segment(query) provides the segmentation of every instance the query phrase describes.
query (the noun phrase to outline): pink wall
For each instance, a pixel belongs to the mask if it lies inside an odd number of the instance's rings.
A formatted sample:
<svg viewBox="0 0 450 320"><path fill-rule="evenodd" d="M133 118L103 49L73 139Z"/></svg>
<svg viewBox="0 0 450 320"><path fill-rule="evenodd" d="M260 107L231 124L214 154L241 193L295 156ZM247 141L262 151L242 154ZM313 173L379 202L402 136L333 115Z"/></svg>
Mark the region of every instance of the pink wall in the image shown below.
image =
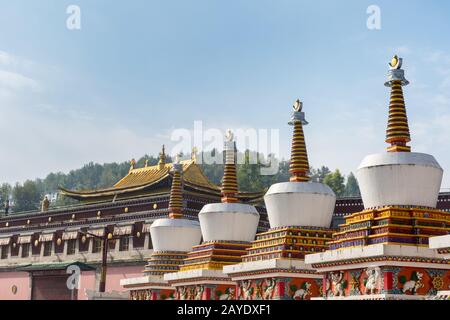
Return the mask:
<svg viewBox="0 0 450 320"><path fill-rule="evenodd" d="M0 272L0 300L30 300L31 292L30 275L25 272ZM126 266L122 267L109 267L107 271L107 279L106 290L107 292L116 291L124 291L124 288L120 284L120 279L138 277L142 276L143 266ZM83 271L81 276L80 287L78 291L78 300L87 300L86 290L97 290L94 271ZM15 284L17 288L17 293L13 295L12 288Z"/></svg>
<svg viewBox="0 0 450 320"><path fill-rule="evenodd" d="M144 275L142 274L144 267L142 266L124 266L122 267L108 267L107 271L106 288L106 292L117 291L124 291L124 288L120 284L120 280L126 278L131 278L140 277ZM82 273L80 288L78 292L78 300L87 300L86 290L97 290L95 278L95 272L91 271L87 272L86 271Z"/></svg>
<svg viewBox="0 0 450 320"><path fill-rule="evenodd" d="M0 300L30 300L31 290L30 277L28 273L24 272L0 272ZM17 293L13 295L12 287L17 286Z"/></svg>

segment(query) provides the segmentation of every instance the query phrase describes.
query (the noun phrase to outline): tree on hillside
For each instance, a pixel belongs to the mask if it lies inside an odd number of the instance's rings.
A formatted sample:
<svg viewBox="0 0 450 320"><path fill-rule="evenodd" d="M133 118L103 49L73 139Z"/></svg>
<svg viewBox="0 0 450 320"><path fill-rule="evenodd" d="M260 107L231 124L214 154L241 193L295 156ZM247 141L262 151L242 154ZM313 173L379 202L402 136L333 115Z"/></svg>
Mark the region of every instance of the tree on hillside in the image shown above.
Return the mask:
<svg viewBox="0 0 450 320"><path fill-rule="evenodd" d="M311 177L311 181L322 183L324 182L326 176L330 174L331 172L329 168L325 166L320 167L322 168L315 169L311 167L310 171Z"/></svg>
<svg viewBox="0 0 450 320"><path fill-rule="evenodd" d="M12 192L14 204L14 211L17 212L35 210L39 209L40 200L42 196L35 182L30 180L26 180L22 185L18 183L13 188Z"/></svg>
<svg viewBox="0 0 450 320"><path fill-rule="evenodd" d="M345 179L338 169L336 169L336 171L325 176L323 183L327 184L334 192L335 193L337 197L341 197L344 193L345 189L345 185L344 183Z"/></svg>
<svg viewBox="0 0 450 320"><path fill-rule="evenodd" d="M360 196L360 192L358 183L356 178L352 172L348 175L347 180L347 182L345 187L344 196L353 197Z"/></svg>

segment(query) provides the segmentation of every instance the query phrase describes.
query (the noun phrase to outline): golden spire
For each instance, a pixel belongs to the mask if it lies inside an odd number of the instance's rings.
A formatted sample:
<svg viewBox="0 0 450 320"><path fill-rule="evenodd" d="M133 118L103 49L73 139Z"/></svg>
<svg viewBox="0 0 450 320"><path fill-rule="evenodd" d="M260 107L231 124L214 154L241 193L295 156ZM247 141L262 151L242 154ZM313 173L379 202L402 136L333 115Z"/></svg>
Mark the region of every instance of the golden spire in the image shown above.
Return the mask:
<svg viewBox="0 0 450 320"><path fill-rule="evenodd" d="M391 93L389 109L389 115L385 141L391 145L387 149L388 152L411 152L411 147L406 144L411 141L406 110L402 87L408 85L409 83L404 76L404 70L401 69L403 60L397 56L394 57L389 64L390 68L388 76L388 80L385 84L386 86L391 87Z"/></svg>
<svg viewBox="0 0 450 320"><path fill-rule="evenodd" d="M161 171L164 167L166 163L165 147L163 144L162 149L162 150L159 155L159 159L158 166Z"/></svg>
<svg viewBox="0 0 450 320"><path fill-rule="evenodd" d="M222 203L234 203L238 202L238 190L236 169L235 156L235 145L233 139L233 134L231 130L227 130L226 136L225 147L225 160L224 173L221 190L222 198Z"/></svg>
<svg viewBox="0 0 450 320"><path fill-rule="evenodd" d="M183 206L182 183L182 168L180 162L179 156L177 154L175 162L173 165L173 173L171 189L170 193L169 208L169 217L173 219L182 218L183 214Z"/></svg>
<svg viewBox="0 0 450 320"><path fill-rule="evenodd" d="M136 160L134 159L135 158L131 159L130 163L130 167L129 172L130 172L134 169L135 169L136 164Z"/></svg>
<svg viewBox="0 0 450 320"><path fill-rule="evenodd" d="M301 101L297 100L293 107L294 111L291 122L288 123L294 126L294 130L293 135L291 152L290 169L291 176L290 181L293 182L306 182L310 180L308 175L309 169L309 165L308 158L305 141L303 129L303 125L307 125L308 123L305 119L304 113L302 110L303 105Z"/></svg>

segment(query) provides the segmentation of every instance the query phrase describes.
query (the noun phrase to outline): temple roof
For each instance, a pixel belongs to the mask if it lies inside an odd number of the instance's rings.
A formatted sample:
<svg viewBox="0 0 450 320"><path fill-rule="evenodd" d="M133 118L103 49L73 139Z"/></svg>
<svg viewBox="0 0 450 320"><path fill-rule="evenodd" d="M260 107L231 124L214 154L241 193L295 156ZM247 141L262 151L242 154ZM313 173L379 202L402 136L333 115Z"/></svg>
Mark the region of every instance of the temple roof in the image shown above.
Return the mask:
<svg viewBox="0 0 450 320"><path fill-rule="evenodd" d="M98 190L82 190L78 191L65 189L60 187L61 193L66 196L78 200L96 201L106 197L124 196L138 192L148 190L172 176L171 170L174 163L168 163L166 164L150 166L139 168L131 168L128 174L120 180L112 187ZM211 182L204 174L195 160L185 160L180 162L183 172L183 182L185 186L198 191L216 196L220 196L221 190L219 186ZM262 198L264 191L259 192L240 192L238 198L248 201L254 200Z"/></svg>
<svg viewBox="0 0 450 320"><path fill-rule="evenodd" d="M150 166L130 169L129 173L114 185L113 187L104 189L80 191L73 191L60 188L63 195L80 200L83 199L90 199L108 196L113 196L146 189L164 180L172 175L170 171L173 165L171 162L167 164ZM186 161L181 161L184 183L192 188L210 192L211 193L220 193L220 187L214 184L205 176L200 168L195 162L194 160L184 160Z"/></svg>

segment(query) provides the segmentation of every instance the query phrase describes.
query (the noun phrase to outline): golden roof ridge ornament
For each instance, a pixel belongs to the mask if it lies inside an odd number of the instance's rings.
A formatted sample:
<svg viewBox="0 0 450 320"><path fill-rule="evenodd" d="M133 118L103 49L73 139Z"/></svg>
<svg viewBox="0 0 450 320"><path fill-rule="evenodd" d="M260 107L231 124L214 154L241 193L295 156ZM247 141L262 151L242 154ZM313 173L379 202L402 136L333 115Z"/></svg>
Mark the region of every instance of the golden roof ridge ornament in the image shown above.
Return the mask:
<svg viewBox="0 0 450 320"><path fill-rule="evenodd" d="M130 167L129 172L130 172L135 169L136 163L136 161L133 157L130 161Z"/></svg>
<svg viewBox="0 0 450 320"><path fill-rule="evenodd" d="M175 162L173 163L172 170L173 175L172 180L169 203L169 217L172 219L183 218L183 197L182 174L182 167L180 161L181 155L177 154L175 157Z"/></svg>
<svg viewBox="0 0 450 320"><path fill-rule="evenodd" d="M222 199L221 201L224 203L234 203L238 202L238 187L237 183L236 162L235 158L236 156L236 147L234 141L234 135L232 131L228 129L225 136L224 150L225 154L225 158L224 175L222 181L222 185L221 189Z"/></svg>
<svg viewBox="0 0 450 320"><path fill-rule="evenodd" d="M162 145L162 150L159 154L159 159L158 166L161 171L165 166L166 162L165 145Z"/></svg>
<svg viewBox="0 0 450 320"><path fill-rule="evenodd" d="M289 125L295 126L294 127L291 150L290 168L289 172L291 173L290 182L308 182L310 179L308 175L309 171L309 164L306 146L303 129L303 125L307 125L308 123L305 118L304 112L302 111L303 107L303 103L298 99L294 102L293 108L294 112L293 113Z"/></svg>
<svg viewBox="0 0 450 320"><path fill-rule="evenodd" d="M198 157L198 151L197 147L194 146L192 149L191 154L191 160L195 163L197 163Z"/></svg>
<svg viewBox="0 0 450 320"><path fill-rule="evenodd" d="M385 142L391 144L387 149L388 152L411 152L411 147L406 144L411 141L406 109L402 87L408 85L409 81L405 77L404 72L401 68L403 64L403 59L395 55L389 64L390 68L388 75L388 79L384 85L391 88L391 92L389 108L389 114Z"/></svg>

